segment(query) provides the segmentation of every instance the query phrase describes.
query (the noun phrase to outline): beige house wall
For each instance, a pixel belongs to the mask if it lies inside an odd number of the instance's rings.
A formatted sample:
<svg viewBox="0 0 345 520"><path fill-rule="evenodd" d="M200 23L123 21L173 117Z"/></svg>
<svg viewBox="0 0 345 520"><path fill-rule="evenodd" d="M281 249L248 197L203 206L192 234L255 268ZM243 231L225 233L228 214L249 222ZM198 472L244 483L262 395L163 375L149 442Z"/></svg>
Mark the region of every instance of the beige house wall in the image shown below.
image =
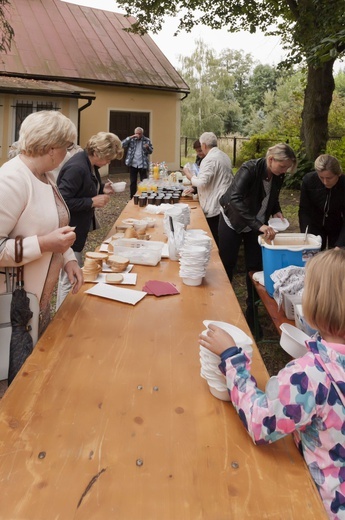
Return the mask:
<svg viewBox="0 0 345 520"><path fill-rule="evenodd" d="M150 158L154 162L166 162L169 170L177 170L180 166L180 110L182 94L141 89L103 86L95 86L96 98L91 105L80 111L80 144L83 148L90 136L100 131L109 131L110 111L145 112L150 114L150 138L154 147L154 151ZM78 104L79 109L88 103L86 99L79 100L66 98L19 95L5 95L0 95L0 115L2 123L0 127L0 165L6 162L9 149L14 140L15 132L15 106L17 101L26 102L52 102L60 108L62 113L71 119L78 126ZM90 86L82 83L78 86L90 88ZM108 173L101 171L103 175Z"/></svg>
<svg viewBox="0 0 345 520"><path fill-rule="evenodd" d="M71 119L77 127L78 121L78 100L74 99L54 97L28 96L24 95L17 96L4 94L0 96L0 147L0 166L8 160L8 152L10 147L14 140L15 134L15 106L17 101L26 102L51 102L60 107L62 113Z"/></svg>
<svg viewBox="0 0 345 520"><path fill-rule="evenodd" d="M150 116L150 138L153 144L154 151L150 158L154 162L160 162L165 161L170 170L179 169L180 163L180 109L182 94L141 89L100 86L92 86L96 94L96 98L91 105L81 112L80 127L80 145L84 146L90 136L100 131L109 131L110 111L141 112L148 112ZM89 84L80 83L78 86L90 88ZM79 100L79 107L85 105L85 100Z"/></svg>

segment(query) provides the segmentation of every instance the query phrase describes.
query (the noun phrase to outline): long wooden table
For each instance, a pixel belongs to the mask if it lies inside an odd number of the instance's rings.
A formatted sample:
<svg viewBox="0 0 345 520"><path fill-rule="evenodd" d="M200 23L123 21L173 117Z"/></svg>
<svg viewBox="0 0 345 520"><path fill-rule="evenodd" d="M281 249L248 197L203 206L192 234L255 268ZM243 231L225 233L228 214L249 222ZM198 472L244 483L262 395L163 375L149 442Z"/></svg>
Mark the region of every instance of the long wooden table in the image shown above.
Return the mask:
<svg viewBox="0 0 345 520"><path fill-rule="evenodd" d="M204 328L202 321L208 319L228 321L250 333L215 246L203 285L196 287L184 286L179 276L179 263L164 259L155 267L136 266L138 290L150 279L175 282L180 295L158 297L148 295L135 306L83 294L88 285L76 296L69 295L0 403L0 477L1 487L0 520L197 520L254 519L311 520L327 518L321 501L303 460L290 436L271 445L258 447L253 444L230 403L221 401L212 396L205 380L200 377L198 335ZM253 372L262 389L269 375L254 344ZM200 207L193 202L191 227L208 229ZM119 219L131 217L140 218L146 214L130 201ZM162 217L158 216L153 239L162 238Z"/></svg>

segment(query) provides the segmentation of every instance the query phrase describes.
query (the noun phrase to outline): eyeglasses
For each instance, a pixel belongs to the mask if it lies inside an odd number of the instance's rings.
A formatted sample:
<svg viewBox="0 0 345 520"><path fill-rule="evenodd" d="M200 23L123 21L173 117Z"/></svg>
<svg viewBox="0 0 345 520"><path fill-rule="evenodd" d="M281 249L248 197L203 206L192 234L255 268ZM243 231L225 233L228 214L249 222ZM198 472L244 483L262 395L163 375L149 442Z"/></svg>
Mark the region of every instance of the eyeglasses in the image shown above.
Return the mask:
<svg viewBox="0 0 345 520"><path fill-rule="evenodd" d="M71 151L76 148L76 147L75 143L70 143L72 144L69 144L66 148L67 151Z"/></svg>

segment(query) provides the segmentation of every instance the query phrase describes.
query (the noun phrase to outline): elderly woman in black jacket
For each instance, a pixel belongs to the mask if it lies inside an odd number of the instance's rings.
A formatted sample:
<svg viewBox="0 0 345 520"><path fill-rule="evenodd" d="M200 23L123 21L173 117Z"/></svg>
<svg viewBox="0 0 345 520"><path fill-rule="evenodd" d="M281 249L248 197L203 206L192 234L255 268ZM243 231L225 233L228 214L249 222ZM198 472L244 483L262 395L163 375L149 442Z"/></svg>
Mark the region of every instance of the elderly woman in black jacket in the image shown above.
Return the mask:
<svg viewBox="0 0 345 520"><path fill-rule="evenodd" d="M320 235L322 239L322 249L338 246L345 246L345 178L338 160L334 157L328 154L322 154L314 161L315 171L306 174L303 179L301 188L299 212L299 221L301 233L305 231L308 226L308 232L315 235Z"/></svg>
<svg viewBox="0 0 345 520"><path fill-rule="evenodd" d="M74 155L63 165L58 176L57 185L70 211L70 226L75 226L76 239L73 245L74 252L80 266L82 266L82 253L89 231L95 229L96 224L95 217L95 208L102 208L110 201L110 195L114 193L109 181L103 186L99 172L99 168L108 165L113 159L121 159L123 155L123 149L120 139L115 134L107 132L100 132L90 138L86 145L85 150ZM71 288L69 282L61 271L59 282L57 298L57 308L59 307Z"/></svg>
<svg viewBox="0 0 345 520"><path fill-rule="evenodd" d="M247 274L247 288L248 292L246 318L251 329L254 330L254 312L251 295L251 282L249 276L249 271L262 271L262 254L258 239L260 232L269 240L274 239L275 233L274 229L268 226L268 219L272 216L278 218L283 218L279 202L279 195L283 182L285 172L295 172L297 163L295 154L290 146L283 142L269 148L264 158L247 161L239 168L229 189L221 198L221 212L219 224L219 254L231 282L236 265L240 246L243 241L244 246L245 266Z"/></svg>

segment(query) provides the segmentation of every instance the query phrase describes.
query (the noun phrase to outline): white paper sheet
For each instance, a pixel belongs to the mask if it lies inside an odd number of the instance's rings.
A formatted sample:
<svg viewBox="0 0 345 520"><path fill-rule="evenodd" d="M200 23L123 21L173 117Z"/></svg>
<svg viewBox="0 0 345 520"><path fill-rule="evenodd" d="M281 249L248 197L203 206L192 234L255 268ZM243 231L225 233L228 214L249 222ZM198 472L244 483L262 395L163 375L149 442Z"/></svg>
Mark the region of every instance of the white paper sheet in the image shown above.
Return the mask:
<svg viewBox="0 0 345 520"><path fill-rule="evenodd" d="M98 283L91 288L84 292L91 295L96 295L102 297L134 305L144 298L148 293L131 289L122 288L108 284Z"/></svg>

